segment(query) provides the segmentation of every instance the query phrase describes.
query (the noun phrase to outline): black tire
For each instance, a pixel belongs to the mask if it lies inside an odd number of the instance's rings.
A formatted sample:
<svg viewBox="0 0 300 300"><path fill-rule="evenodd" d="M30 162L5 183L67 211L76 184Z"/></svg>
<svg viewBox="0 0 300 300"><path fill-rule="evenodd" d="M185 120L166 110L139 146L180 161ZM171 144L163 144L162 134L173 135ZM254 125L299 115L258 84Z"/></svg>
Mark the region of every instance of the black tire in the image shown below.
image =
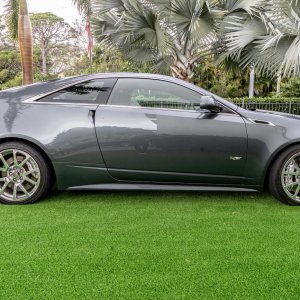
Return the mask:
<svg viewBox="0 0 300 300"><path fill-rule="evenodd" d="M38 184L35 184L34 188L34 192L30 196L25 195L26 199L19 200L11 200L7 199L4 195L0 195L0 202L6 204L31 204L39 200L45 196L48 192L52 186L53 180L51 174L51 170L46 161L44 157L38 150L31 146L25 143L19 142L7 142L0 144L0 153L5 153L5 151L14 150L22 151L27 154L33 159L32 161L38 166L39 170L39 177ZM0 173L1 174L5 174L1 176L8 176L8 171L4 173ZM4 163L1 161L0 159L0 163Z"/></svg>
<svg viewBox="0 0 300 300"><path fill-rule="evenodd" d="M294 199L287 194L284 189L282 182L282 173L284 170L285 166L291 158L298 154L300 155L300 146L299 144L289 148L279 155L279 156L276 160L271 169L269 177L269 189L272 195L277 199L283 203L286 204L294 206L299 206L300 204L300 199ZM299 175L297 176L299 181Z"/></svg>

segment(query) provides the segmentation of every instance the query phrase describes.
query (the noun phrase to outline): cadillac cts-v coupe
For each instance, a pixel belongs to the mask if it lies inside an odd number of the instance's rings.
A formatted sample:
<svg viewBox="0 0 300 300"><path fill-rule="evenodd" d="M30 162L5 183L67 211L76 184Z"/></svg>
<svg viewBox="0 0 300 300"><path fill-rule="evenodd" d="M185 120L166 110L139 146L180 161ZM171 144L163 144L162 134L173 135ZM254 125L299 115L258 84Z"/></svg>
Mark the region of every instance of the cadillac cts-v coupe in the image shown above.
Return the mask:
<svg viewBox="0 0 300 300"><path fill-rule="evenodd" d="M123 73L119 74L110 73L73 77L11 89L0 92L0 202L8 204L23 204L32 203L45 196L54 184L60 190L145 190L224 191L260 191L267 187L278 200L291 205L300 205L300 117L286 114L263 111L249 111L238 107L233 104L194 85L169 77L156 75Z"/></svg>

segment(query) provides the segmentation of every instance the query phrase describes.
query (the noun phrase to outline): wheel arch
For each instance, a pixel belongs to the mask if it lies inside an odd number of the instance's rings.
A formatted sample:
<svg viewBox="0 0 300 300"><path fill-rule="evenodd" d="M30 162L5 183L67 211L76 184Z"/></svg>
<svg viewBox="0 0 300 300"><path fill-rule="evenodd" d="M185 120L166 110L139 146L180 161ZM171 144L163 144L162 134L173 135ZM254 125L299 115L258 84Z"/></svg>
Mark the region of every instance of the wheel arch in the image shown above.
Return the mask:
<svg viewBox="0 0 300 300"><path fill-rule="evenodd" d="M268 181L272 167L274 163L281 154L288 149L294 146L299 145L300 148L300 140L296 140L291 143L284 145L276 151L273 155L269 160L266 168L265 169L263 180L263 189L269 188L268 187Z"/></svg>
<svg viewBox="0 0 300 300"><path fill-rule="evenodd" d="M32 141L32 139L28 139L24 137L14 136L11 136L7 137L0 137L0 144L8 142L20 142L26 144L30 146L40 153L42 155L50 169L51 174L53 177L53 181L56 182L56 175L55 170L53 164L51 160L51 156L47 152L44 146L43 146L37 141Z"/></svg>

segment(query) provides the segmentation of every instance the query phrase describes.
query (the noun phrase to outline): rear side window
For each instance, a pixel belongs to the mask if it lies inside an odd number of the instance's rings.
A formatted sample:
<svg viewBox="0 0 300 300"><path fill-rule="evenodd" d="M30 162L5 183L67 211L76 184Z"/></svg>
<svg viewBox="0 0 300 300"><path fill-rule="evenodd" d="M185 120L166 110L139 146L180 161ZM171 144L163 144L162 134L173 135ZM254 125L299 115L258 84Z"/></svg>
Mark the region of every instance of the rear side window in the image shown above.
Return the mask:
<svg viewBox="0 0 300 300"><path fill-rule="evenodd" d="M95 79L87 81L71 86L49 95L38 100L40 102L68 103L81 103L102 104L106 102L110 94L116 80L114 79Z"/></svg>

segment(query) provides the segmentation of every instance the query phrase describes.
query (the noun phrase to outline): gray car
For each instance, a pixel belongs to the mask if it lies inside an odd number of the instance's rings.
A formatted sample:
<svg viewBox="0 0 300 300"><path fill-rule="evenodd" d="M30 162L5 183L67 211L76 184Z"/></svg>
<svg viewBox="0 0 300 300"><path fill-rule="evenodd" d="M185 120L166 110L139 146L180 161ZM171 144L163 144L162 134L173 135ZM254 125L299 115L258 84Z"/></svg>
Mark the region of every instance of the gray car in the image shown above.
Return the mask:
<svg viewBox="0 0 300 300"><path fill-rule="evenodd" d="M245 110L192 84L170 77L157 75L126 73L109 73L66 78L7 90L0 92L0 202L8 204L23 204L32 203L45 196L54 184L60 190L156 190L211 191L261 191L267 187L276 198L285 203L292 205L300 205L300 117L281 113Z"/></svg>

